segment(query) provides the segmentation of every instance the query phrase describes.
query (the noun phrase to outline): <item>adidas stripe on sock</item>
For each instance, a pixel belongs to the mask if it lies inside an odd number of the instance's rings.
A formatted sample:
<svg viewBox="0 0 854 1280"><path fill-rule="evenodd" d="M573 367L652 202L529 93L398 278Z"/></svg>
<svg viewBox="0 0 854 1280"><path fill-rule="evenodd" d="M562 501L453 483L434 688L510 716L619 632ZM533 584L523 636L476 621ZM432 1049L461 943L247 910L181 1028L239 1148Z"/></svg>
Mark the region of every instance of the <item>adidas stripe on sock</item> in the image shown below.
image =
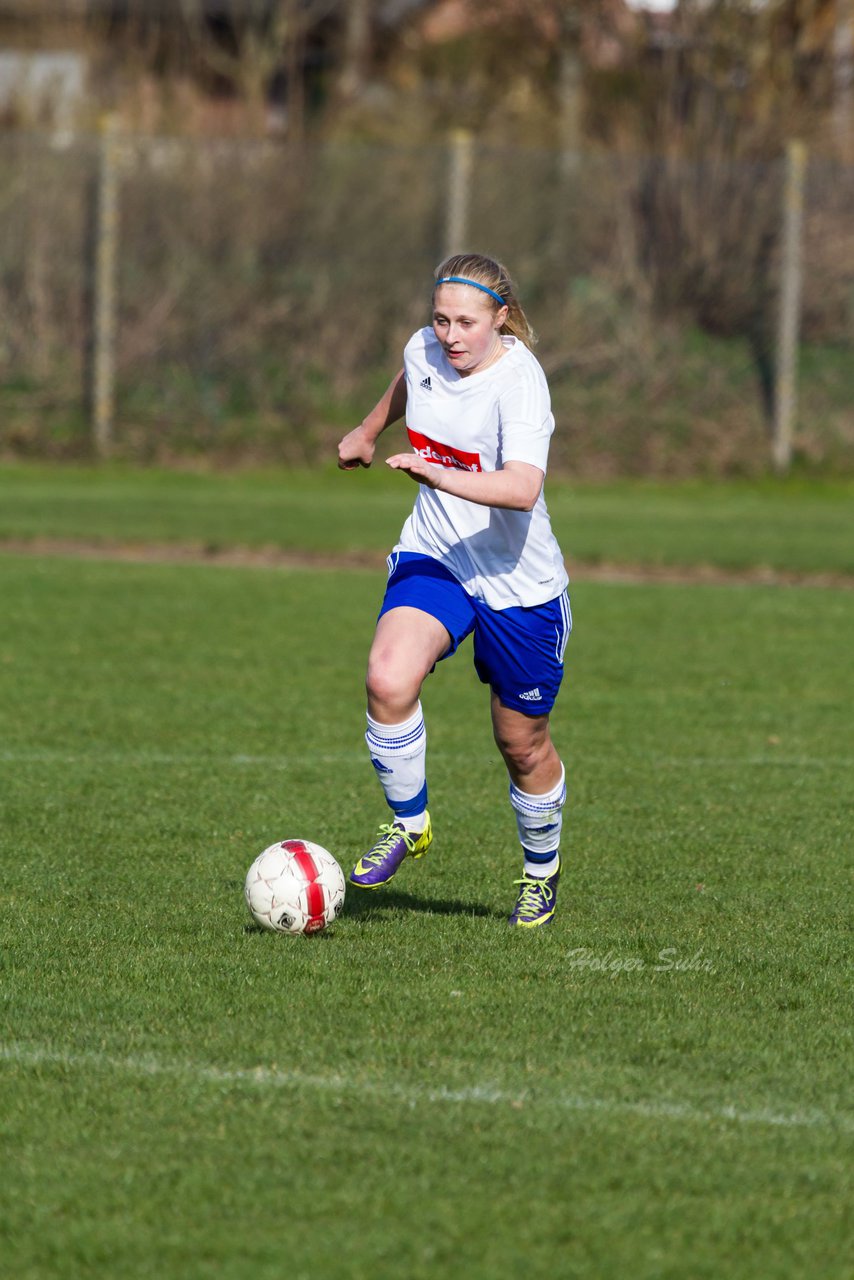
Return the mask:
<svg viewBox="0 0 854 1280"><path fill-rule="evenodd" d="M383 789L387 803L398 819L410 830L423 830L427 798L426 769L426 729L420 702L413 716L404 723L397 725L386 725L376 721L368 713L365 739L377 777Z"/></svg>
<svg viewBox="0 0 854 1280"><path fill-rule="evenodd" d="M555 873L559 864L558 852L561 838L562 822L562 809L566 799L565 771L562 766L560 781L551 791L543 795L531 795L520 790L514 783L510 782L510 802L515 812L519 838L525 856L525 873L544 878Z"/></svg>

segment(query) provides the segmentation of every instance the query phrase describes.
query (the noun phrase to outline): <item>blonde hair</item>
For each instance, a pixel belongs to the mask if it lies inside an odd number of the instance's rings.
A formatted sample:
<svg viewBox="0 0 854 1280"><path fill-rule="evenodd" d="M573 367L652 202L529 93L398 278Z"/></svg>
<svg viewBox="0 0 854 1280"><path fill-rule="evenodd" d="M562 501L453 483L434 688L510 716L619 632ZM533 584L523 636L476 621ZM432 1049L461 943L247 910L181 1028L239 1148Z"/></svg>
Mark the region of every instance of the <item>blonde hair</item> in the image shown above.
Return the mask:
<svg viewBox="0 0 854 1280"><path fill-rule="evenodd" d="M482 254L457 254L447 258L435 269L435 283L450 276L470 280L490 291L486 296L493 310L497 312L499 308L499 301L490 295L497 295L508 308L508 315L500 329L500 333L514 336L530 348L538 341L536 335L515 295L514 285L506 268L500 263Z"/></svg>

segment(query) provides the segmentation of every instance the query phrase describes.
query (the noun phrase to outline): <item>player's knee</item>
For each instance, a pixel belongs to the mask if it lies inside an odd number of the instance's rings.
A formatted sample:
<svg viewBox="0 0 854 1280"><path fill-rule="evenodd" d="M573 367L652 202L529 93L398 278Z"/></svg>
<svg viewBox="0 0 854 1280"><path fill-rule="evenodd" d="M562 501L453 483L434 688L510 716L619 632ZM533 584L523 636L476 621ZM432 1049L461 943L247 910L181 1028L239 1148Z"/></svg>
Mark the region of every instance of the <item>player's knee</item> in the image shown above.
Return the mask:
<svg viewBox="0 0 854 1280"><path fill-rule="evenodd" d="M535 771L545 760L551 744L540 737L523 737L515 735L503 735L496 733L496 741L499 749L509 768L516 773L529 774Z"/></svg>
<svg viewBox="0 0 854 1280"><path fill-rule="evenodd" d="M402 713L410 708L413 700L417 699L420 687L420 681L400 663L377 655L369 663L366 681L366 688L369 705L382 709L387 714Z"/></svg>

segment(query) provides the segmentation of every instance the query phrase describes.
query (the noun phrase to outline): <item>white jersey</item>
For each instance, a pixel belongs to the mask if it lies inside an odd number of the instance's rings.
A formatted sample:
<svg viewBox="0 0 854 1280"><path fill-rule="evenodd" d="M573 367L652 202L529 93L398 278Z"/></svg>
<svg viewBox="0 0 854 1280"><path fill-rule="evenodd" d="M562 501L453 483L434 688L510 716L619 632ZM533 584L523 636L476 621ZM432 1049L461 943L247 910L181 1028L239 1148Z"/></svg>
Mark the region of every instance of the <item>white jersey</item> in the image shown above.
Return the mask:
<svg viewBox="0 0 854 1280"><path fill-rule="evenodd" d="M430 326L415 333L404 350L407 398L406 423L412 450L440 466L483 473L501 469L507 461L521 461L546 472L549 445L554 426L547 383L539 362L521 341L504 335L505 355L485 370L463 377L448 363L442 347ZM542 492L531 512L484 506L420 485L414 509L403 529L395 550L427 554L443 563L471 595L495 609L542 604L561 595L568 582L562 554L554 536Z"/></svg>

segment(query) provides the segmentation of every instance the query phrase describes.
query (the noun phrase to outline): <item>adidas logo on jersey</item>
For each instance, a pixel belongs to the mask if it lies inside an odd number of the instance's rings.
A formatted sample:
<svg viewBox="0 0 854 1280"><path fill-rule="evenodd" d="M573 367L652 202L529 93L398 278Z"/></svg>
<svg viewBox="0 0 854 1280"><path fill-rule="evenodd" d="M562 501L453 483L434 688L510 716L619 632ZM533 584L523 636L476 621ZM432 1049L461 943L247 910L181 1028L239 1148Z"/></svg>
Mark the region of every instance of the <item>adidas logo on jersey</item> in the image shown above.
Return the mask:
<svg viewBox="0 0 854 1280"><path fill-rule="evenodd" d="M520 699L528 701L537 701L541 700L542 696L538 687L531 690L519 694Z"/></svg>
<svg viewBox="0 0 854 1280"><path fill-rule="evenodd" d="M421 389L432 390L430 375L421 380L420 385Z"/></svg>

